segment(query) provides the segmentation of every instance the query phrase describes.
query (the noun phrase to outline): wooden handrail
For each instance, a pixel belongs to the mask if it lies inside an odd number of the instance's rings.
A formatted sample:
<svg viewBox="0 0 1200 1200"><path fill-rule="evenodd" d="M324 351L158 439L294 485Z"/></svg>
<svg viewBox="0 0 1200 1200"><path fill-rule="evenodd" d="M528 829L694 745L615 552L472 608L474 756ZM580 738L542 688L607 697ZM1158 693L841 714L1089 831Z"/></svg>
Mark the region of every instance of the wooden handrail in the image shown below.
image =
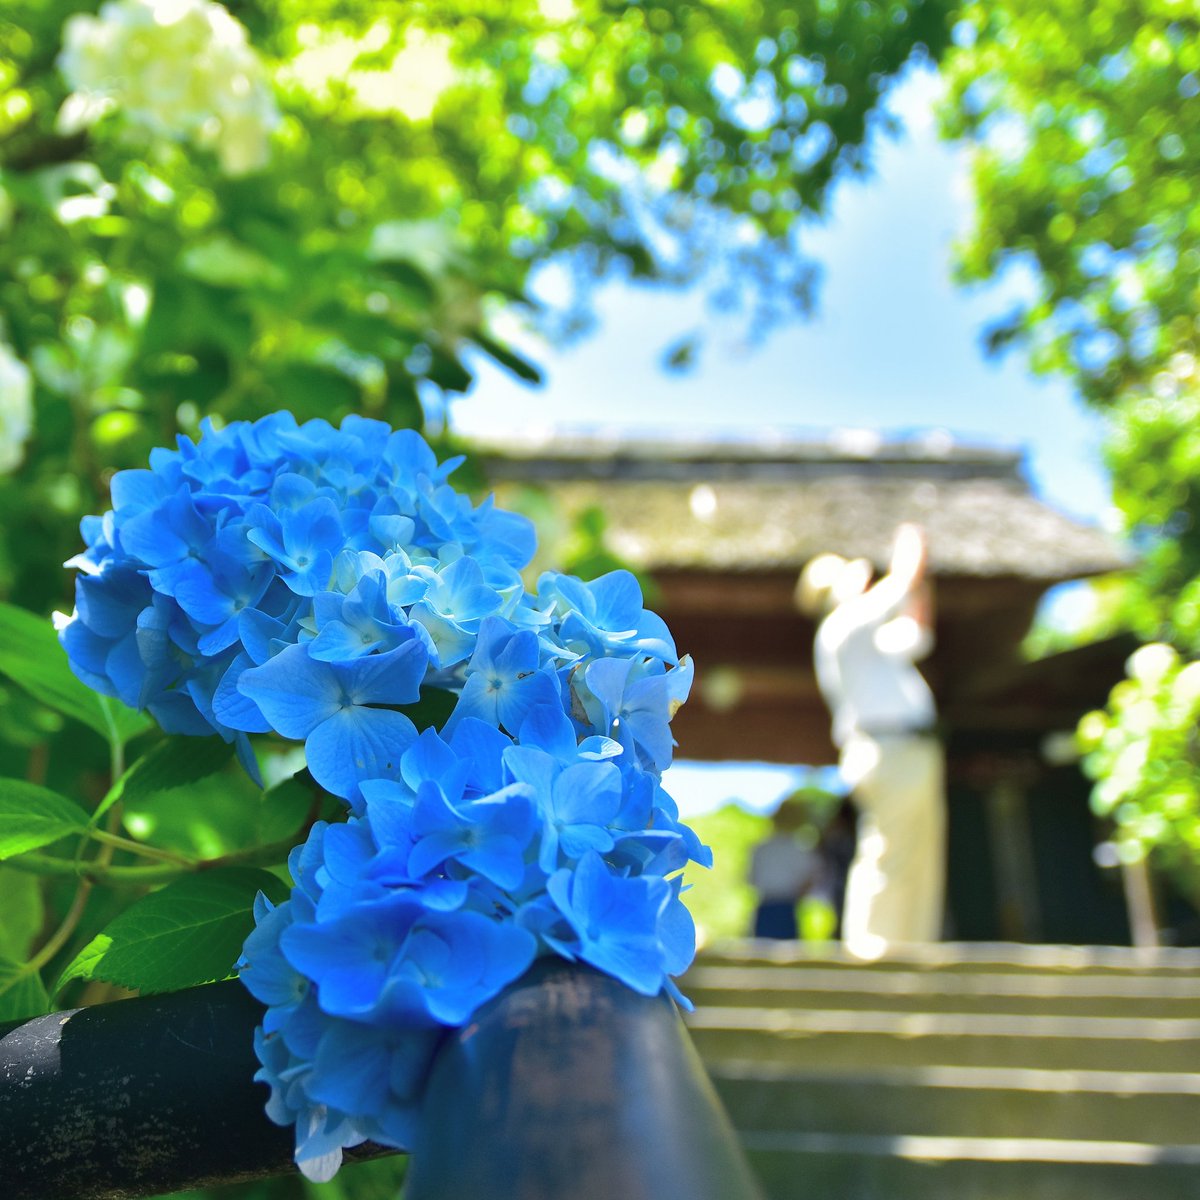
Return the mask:
<svg viewBox="0 0 1200 1200"><path fill-rule="evenodd" d="M610 1200L757 1200L759 1192L671 1001L637 995L613 979L575 964L541 962L463 1028L448 1033L433 1062L406 1185L406 1200ZM0 1194L7 1200L120 1200L289 1172L293 1131L271 1124L263 1110L266 1088L253 1082L252 1032L263 1011L235 980L174 993L49 1014L0 1031ZM351 1161L387 1152L369 1144L346 1153Z"/></svg>

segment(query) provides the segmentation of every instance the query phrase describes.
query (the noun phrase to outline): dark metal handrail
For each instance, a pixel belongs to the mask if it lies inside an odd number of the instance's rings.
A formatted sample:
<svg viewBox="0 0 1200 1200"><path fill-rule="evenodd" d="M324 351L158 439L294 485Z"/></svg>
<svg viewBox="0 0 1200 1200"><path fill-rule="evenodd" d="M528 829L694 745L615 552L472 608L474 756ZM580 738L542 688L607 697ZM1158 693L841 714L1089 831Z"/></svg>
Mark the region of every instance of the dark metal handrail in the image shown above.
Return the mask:
<svg viewBox="0 0 1200 1200"><path fill-rule="evenodd" d="M576 965L544 962L481 1010L469 1025L446 1036L433 1063L406 1185L405 1200L611 1200L755 1200L760 1194L675 1008L666 998L643 998L609 977ZM235 980L157 997L146 997L35 1018L0 1035L0 1195L6 1200L120 1200L292 1171L292 1130L273 1125L264 1114L265 1087L253 1083L252 1032L263 1011ZM369 1145L348 1153L351 1160L385 1152Z"/></svg>

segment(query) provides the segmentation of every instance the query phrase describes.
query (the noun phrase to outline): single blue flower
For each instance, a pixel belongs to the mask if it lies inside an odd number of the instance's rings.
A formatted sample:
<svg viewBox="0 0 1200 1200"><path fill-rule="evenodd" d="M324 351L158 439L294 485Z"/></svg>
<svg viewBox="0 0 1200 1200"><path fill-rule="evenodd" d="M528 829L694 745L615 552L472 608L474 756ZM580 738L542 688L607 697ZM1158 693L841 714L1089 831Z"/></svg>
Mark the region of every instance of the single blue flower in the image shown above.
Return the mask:
<svg viewBox="0 0 1200 1200"><path fill-rule="evenodd" d="M655 995L662 989L666 975L665 963L680 961L679 946L664 947L660 934L659 916L672 897L671 886L660 877L626 877L613 873L595 851L583 854L574 870L564 868L553 873L546 887L553 902L571 926L577 941L567 947L584 961L612 975L644 995ZM678 939L681 931L674 923L665 932Z"/></svg>
<svg viewBox="0 0 1200 1200"><path fill-rule="evenodd" d="M554 605L561 618L559 635L565 645L582 656L601 657L609 654L626 655L648 655L671 665L678 661L673 639L661 618L644 608L640 585L630 572L617 569L589 582L570 576L547 572L539 578L538 597Z"/></svg>
<svg viewBox="0 0 1200 1200"><path fill-rule="evenodd" d="M449 745L460 760L469 766L463 789L470 795L479 796L496 793L508 783L502 759L504 751L513 745L513 740L493 725L475 718L467 717L455 723L453 730L449 732Z"/></svg>
<svg viewBox="0 0 1200 1200"><path fill-rule="evenodd" d="M505 767L514 780L530 786L543 821L543 829L538 858L539 866L548 874L560 866L559 853L575 860L589 850L607 851L613 847L614 839L609 827L620 809L622 792L620 771L609 761L587 761L565 767L550 755L530 747L515 746L504 752Z"/></svg>
<svg viewBox="0 0 1200 1200"><path fill-rule="evenodd" d="M439 1038L436 1029L402 1029L374 1026L346 1020L331 1020L319 1043L312 1069L305 1082L305 1091L312 1099L337 1111L354 1113L355 1121L373 1141L403 1149L412 1149L420 1095Z"/></svg>
<svg viewBox="0 0 1200 1200"><path fill-rule="evenodd" d="M255 703L272 728L288 739L304 740L308 769L322 787L356 804L360 798L359 780L395 776L404 750L416 740L417 731L409 718L381 705L402 705L417 701L426 663L425 647L414 638L391 651L341 664L312 660L304 645L289 646L267 662L241 673L237 688Z"/></svg>
<svg viewBox="0 0 1200 1200"><path fill-rule="evenodd" d="M454 711L446 726L447 733L452 733L457 724L465 718L474 717L515 734L534 705L561 706L558 679L551 668L541 669L539 639L532 631L515 629L500 617L487 617L480 626L474 652L467 666L466 680Z"/></svg>
<svg viewBox="0 0 1200 1200"><path fill-rule="evenodd" d="M262 599L274 577L273 568L258 555L245 555L246 540L241 530L225 529L215 536L207 553L208 561L192 559L180 565L174 578L174 596L181 609L200 628L209 627L197 640L197 649L203 656L215 656L240 640L239 622L242 612L253 609Z"/></svg>
<svg viewBox="0 0 1200 1200"><path fill-rule="evenodd" d="M562 709L560 704L532 706L519 728L517 739L520 745L544 750L566 766L579 761L616 759L625 752L619 741L602 735L592 735L579 740L574 724Z"/></svg>
<svg viewBox="0 0 1200 1200"><path fill-rule="evenodd" d="M669 726L671 719L690 691L693 674L691 659L685 656L678 666L668 671L659 660L605 658L589 663L583 671L587 691L581 697L584 709L598 731L616 739L632 754L637 754L647 767L660 773L670 765L674 743Z"/></svg>
<svg viewBox="0 0 1200 1200"><path fill-rule="evenodd" d="M428 781L421 785L412 817L411 829L415 842L409 860L409 868L418 878L451 860L458 862L504 889L518 888L525 875L525 851L541 823L535 810L528 785L516 783L482 799L453 803L436 783Z"/></svg>
<svg viewBox="0 0 1200 1200"><path fill-rule="evenodd" d="M313 617L318 634L308 645L309 656L320 661L344 662L373 653L392 649L413 637L412 630L403 619L397 619L390 606L387 591L387 577L381 570L362 576L348 595L326 592L318 593L313 600Z"/></svg>
<svg viewBox="0 0 1200 1200"><path fill-rule="evenodd" d="M281 933L292 924L291 902L276 906L260 892L254 902L255 929L248 935L238 965L239 977L254 997L268 1007L263 1026L267 1033L274 1032L288 1021L309 995L310 981L286 960L278 946Z"/></svg>
<svg viewBox="0 0 1200 1200"><path fill-rule="evenodd" d="M392 1018L414 1022L425 1012L439 1023L454 1026L465 1023L479 1006L525 972L536 954L536 941L530 933L515 925L466 910L452 913L427 912L412 926L390 978L387 1002Z"/></svg>
<svg viewBox="0 0 1200 1200"><path fill-rule="evenodd" d="M215 532L213 524L198 512L191 494L185 489L181 489L153 509L137 513L121 523L119 535L123 551L144 566L152 568L147 575L156 590L172 595L180 571L186 569L191 562L202 556Z"/></svg>
<svg viewBox="0 0 1200 1200"><path fill-rule="evenodd" d="M349 1116L309 1097L305 1086L311 1073L311 1061L293 1054L282 1035L266 1033L261 1026L255 1030L254 1049L262 1067L253 1078L270 1086L270 1096L265 1106L268 1116L279 1125L295 1124L296 1132L295 1160L301 1172L313 1182L325 1182L333 1177L341 1165L343 1148L361 1144L368 1137Z"/></svg>
<svg viewBox="0 0 1200 1200"><path fill-rule="evenodd" d="M320 1009L328 1014L360 1020L373 1020L383 1011L390 972L410 929L424 911L417 891L405 888L383 897L348 907L329 920L316 923L294 923L280 933L282 952L291 964L315 982Z"/></svg>
<svg viewBox="0 0 1200 1200"><path fill-rule="evenodd" d="M345 537L337 506L329 497L317 495L299 508L276 511L262 503L251 506L246 514L249 540L282 568L281 580L298 595L311 596L327 587L333 568L334 555L343 548Z"/></svg>

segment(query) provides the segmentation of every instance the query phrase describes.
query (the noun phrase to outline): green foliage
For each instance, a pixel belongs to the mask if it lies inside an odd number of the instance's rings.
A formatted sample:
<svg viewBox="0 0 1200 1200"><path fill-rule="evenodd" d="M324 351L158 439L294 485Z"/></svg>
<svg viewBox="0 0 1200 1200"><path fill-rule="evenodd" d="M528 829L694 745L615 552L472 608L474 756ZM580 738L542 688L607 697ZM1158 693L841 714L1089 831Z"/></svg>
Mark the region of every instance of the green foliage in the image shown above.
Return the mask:
<svg viewBox="0 0 1200 1200"><path fill-rule="evenodd" d="M70 89L57 67L65 19L97 6L84 0L13 0L0 15L0 236L1 335L34 373L37 429L19 476L0 482L0 589L39 612L65 599L59 565L74 549L79 514L102 509L110 471L143 462L150 448L195 430L200 416L251 418L282 407L303 418L361 411L400 424L421 424L423 389L450 395L470 387L472 355L484 354L528 381L539 373L502 343L493 317L525 296L531 269L565 255L581 284L611 268L682 285L719 263L710 285L728 300L745 291L759 314L806 304L813 274L788 235L797 216L822 211L837 176L863 167L880 96L915 50L945 46L945 3L937 2L669 5L645 7L586 0L554 10L532 0L500 5L458 0L439 6L385 6L354 0L254 0L235 8L265 66L281 116L261 169L229 175L212 153L166 137L150 138L119 110L70 133L57 118Z"/></svg>
<svg viewBox="0 0 1200 1200"><path fill-rule="evenodd" d="M748 880L751 855L755 846L770 836L772 826L769 818L751 813L736 805L728 805L712 813L691 819L689 823L703 842L714 849L714 866L709 870L689 866L685 878L691 889L682 895L697 925L698 940L704 944L723 939L747 936L752 929L757 897Z"/></svg>
<svg viewBox="0 0 1200 1200"><path fill-rule="evenodd" d="M38 974L24 966L0 955L0 1022L18 1021L46 1012L49 1006L49 998Z"/></svg>
<svg viewBox="0 0 1200 1200"><path fill-rule="evenodd" d="M1200 653L1200 379L1196 358L1200 345L1200 18L1196 6L1156 0L1030 3L1026 0L966 4L948 60L952 94L945 113L948 131L975 141L976 225L961 254L961 273L970 282L999 276L1013 264L1032 272L1036 295L990 334L993 347L1017 341L1027 346L1035 369L1064 373L1109 419L1108 457L1116 504L1141 562L1135 573L1105 588L1103 634L1126 629L1153 643L1162 639L1190 657ZM1114 815L1125 850L1151 850L1181 878L1199 849L1188 821L1197 767L1188 729L1195 715L1171 696L1178 663L1159 681L1131 679L1117 686L1105 712L1090 715L1080 728L1100 810Z"/></svg>
<svg viewBox="0 0 1200 1200"><path fill-rule="evenodd" d="M1034 267L1038 295L993 335L1001 343L1016 336L1029 341L1037 367L1068 372L1089 400L1107 403L1132 391L1148 391L1175 354L1196 354L1200 333L1194 320L1200 282L1200 125L1199 120L1200 16L1194 6L1151 0L1102 0L1083 6L1073 0L976 2L964 5L947 65L952 85L946 123L951 134L970 136L977 145L974 170L977 211L974 231L962 252L962 272L968 280L988 279L1015 263Z"/></svg>
<svg viewBox="0 0 1200 1200"><path fill-rule="evenodd" d="M1078 736L1087 773L1097 781L1092 793L1093 810L1113 820L1118 850L1127 860L1136 861L1148 855L1167 870L1193 900L1200 898L1200 732L1196 729L1200 710L1200 662L1185 663L1171 647L1161 643L1144 645L1129 658L1126 678L1114 687L1106 709L1088 714L1079 725Z"/></svg>
<svg viewBox="0 0 1200 1200"><path fill-rule="evenodd" d="M222 1186L215 1190L177 1192L155 1200L277 1200L395 1200L400 1194L409 1160L404 1155L390 1155L362 1162L345 1162L334 1179L321 1183L314 1183L297 1174Z"/></svg>
<svg viewBox="0 0 1200 1200"><path fill-rule="evenodd" d="M181 878L137 901L90 942L64 970L56 986L56 993L73 979L97 979L147 993L173 990L228 977L253 924L252 906L259 890L278 903L287 897L288 889L278 878L266 872L248 868L224 868Z"/></svg>
<svg viewBox="0 0 1200 1200"><path fill-rule="evenodd" d="M73 833L79 833L88 827L89 815L73 802L49 790L22 780L0 779L0 859L6 859L52 843Z"/></svg>
<svg viewBox="0 0 1200 1200"><path fill-rule="evenodd" d="M589 580L617 569L629 569L629 564L613 551L607 541L607 517L599 506L592 505L580 510L560 548L562 559L562 569ZM653 603L655 589L652 581L648 580L644 582L648 603Z"/></svg>
<svg viewBox="0 0 1200 1200"><path fill-rule="evenodd" d="M11 868L0 868L0 895L3 899L3 919L0 923L0 957L23 962L29 953L31 944L42 929L45 917L45 906L37 877Z"/></svg>
<svg viewBox="0 0 1200 1200"><path fill-rule="evenodd" d="M310 778L304 783L298 778L290 778L263 793L254 810L254 835L252 843L260 845L274 843L293 838L299 841L299 833L305 826L313 806L316 789Z"/></svg>
<svg viewBox="0 0 1200 1200"><path fill-rule="evenodd" d="M1128 586L1124 607L1128 625L1144 639L1165 639L1190 654L1200 653L1200 378L1191 364L1182 379L1173 371L1174 392L1160 387L1161 395L1131 394L1113 406L1108 458L1113 476L1115 502L1123 514L1141 555L1138 570Z"/></svg>
<svg viewBox="0 0 1200 1200"><path fill-rule="evenodd" d="M135 762L114 784L93 813L91 823L95 825L111 806L120 802L132 807L151 797L185 788L189 789L228 765L233 757L233 746L215 735L211 737L167 737Z"/></svg>
<svg viewBox="0 0 1200 1200"><path fill-rule="evenodd" d="M411 720L419 731L432 727L441 728L448 719L454 707L456 700L455 694L445 689L424 688L419 699L414 705L400 706L399 710Z"/></svg>
<svg viewBox="0 0 1200 1200"><path fill-rule="evenodd" d="M384 6L362 0L251 0L228 7L246 26L281 117L262 160L240 166L193 134L152 134L121 108L71 127L70 85L58 65L67 18L98 10L96 0L13 0L0 10L0 597L0 774L17 777L0 787L0 881L0 1020L46 1010L45 980L88 981L87 999L104 999L106 985L158 991L227 976L250 926L254 892L280 896L286 851L321 813L321 798L303 777L260 791L217 740L159 738L146 718L90 691L70 673L49 620L37 614L71 606L66 560L79 549L79 518L106 510L110 477L210 418L220 423L286 408L302 419L358 413L419 427L424 407L467 390L481 355L533 384L540 372L503 343L501 317L516 314L562 336L585 323L587 284L610 271L681 286L702 279L722 304L747 307L754 328L809 305L815 272L792 237L796 220L823 212L838 177L863 170L880 97L913 54L945 47L947 0L836 0L628 5L601 0ZM571 564L588 575L613 566L598 514L569 531ZM531 277L546 262L565 264L578 292L556 312L530 300ZM358 1166L356 1194L395 1194L396 1163ZM447 697L431 693L408 714L422 727L442 720ZM263 771L275 781L285 774L264 742ZM8 416L25 405L32 435ZM189 112L189 129L204 128L204 112Z"/></svg>
<svg viewBox="0 0 1200 1200"><path fill-rule="evenodd" d="M107 741L122 744L151 725L149 719L129 709L120 702L96 693L81 682L71 671L51 623L13 605L0 602L0 671L54 711L82 722Z"/></svg>
<svg viewBox="0 0 1200 1200"><path fill-rule="evenodd" d="M1011 265L1031 270L1037 295L990 334L994 347L1022 341L1038 370L1063 372L1109 419L1108 457L1116 504L1142 561L1111 613L1120 627L1191 650L1200 648L1200 446L1196 431L1200 389L1196 358L1200 329L1195 317L1200 289L1200 18L1193 7L1148 0L1126 3L1108 0L1085 7L1063 0L1040 4L1009 0L965 5L946 64L952 87L944 115L948 132L974 141L975 228L961 251L961 273L969 282L1001 276Z"/></svg>

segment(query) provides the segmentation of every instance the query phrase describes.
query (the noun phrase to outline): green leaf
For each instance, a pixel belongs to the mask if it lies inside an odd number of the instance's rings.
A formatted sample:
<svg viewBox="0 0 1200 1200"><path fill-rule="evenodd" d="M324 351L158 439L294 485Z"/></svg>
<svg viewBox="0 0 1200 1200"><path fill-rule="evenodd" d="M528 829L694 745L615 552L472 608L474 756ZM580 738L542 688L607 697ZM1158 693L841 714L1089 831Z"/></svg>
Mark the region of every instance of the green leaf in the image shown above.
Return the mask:
<svg viewBox="0 0 1200 1200"><path fill-rule="evenodd" d="M90 980L93 976L95 968L112 944L112 938L102 933L95 936L76 956L63 971L54 986L53 995L58 996L69 982L75 979Z"/></svg>
<svg viewBox="0 0 1200 1200"><path fill-rule="evenodd" d="M471 339L486 353L501 366L521 380L536 385L543 384L543 375L536 365L493 337L480 331L471 334Z"/></svg>
<svg viewBox="0 0 1200 1200"><path fill-rule="evenodd" d="M412 720L419 732L431 727L440 730L449 718L455 706L456 698L455 694L444 689L426 688L421 691L420 699L414 704L400 707L399 711Z"/></svg>
<svg viewBox="0 0 1200 1200"><path fill-rule="evenodd" d="M50 999L37 972L27 970L24 966L5 957L0 957L0 1022L19 1021L43 1014L50 1010Z"/></svg>
<svg viewBox="0 0 1200 1200"><path fill-rule="evenodd" d="M238 288L264 287L277 290L286 284L287 276L276 264L251 247L224 234L216 234L204 240L188 245L179 257L179 266L182 273L215 287Z"/></svg>
<svg viewBox="0 0 1200 1200"><path fill-rule="evenodd" d="M92 691L73 674L50 621L18 607L0 601L0 671L22 687L38 700L61 714L79 720L108 741L123 743L150 726L150 720L114 700Z"/></svg>
<svg viewBox="0 0 1200 1200"><path fill-rule="evenodd" d="M229 976L253 925L252 905L259 890L278 903L287 898L288 889L274 874L252 868L228 867L184 877L142 898L110 923L63 972L55 991L74 978L97 979L149 993L180 989Z"/></svg>
<svg viewBox="0 0 1200 1200"><path fill-rule="evenodd" d="M32 943L45 923L45 909L42 893L42 881L34 874L10 868L0 868L0 895L3 905L3 918L0 922L0 956L19 961L27 957Z"/></svg>
<svg viewBox="0 0 1200 1200"><path fill-rule="evenodd" d="M256 841L260 844L270 844L299 833L314 803L314 785L310 782L303 782L299 776L295 776L262 793L255 821Z"/></svg>
<svg viewBox="0 0 1200 1200"><path fill-rule="evenodd" d="M233 746L216 736L206 738L181 736L167 738L136 761L113 786L92 815L93 826L113 804L119 801L135 803L150 796L190 786L224 768L234 755Z"/></svg>
<svg viewBox="0 0 1200 1200"><path fill-rule="evenodd" d="M470 389L474 376L454 353L432 345L430 349L432 358L431 363L426 373L428 378L445 391L460 393L464 393Z"/></svg>
<svg viewBox="0 0 1200 1200"><path fill-rule="evenodd" d="M319 363L299 361L279 363L264 380L277 401L307 416L326 412L343 406L352 407L360 404L362 396L360 387L343 372L334 367Z"/></svg>
<svg viewBox="0 0 1200 1200"><path fill-rule="evenodd" d="M85 811L68 799L40 786L21 780L0 778L0 860L44 846L72 833L80 833L87 829L89 818Z"/></svg>

